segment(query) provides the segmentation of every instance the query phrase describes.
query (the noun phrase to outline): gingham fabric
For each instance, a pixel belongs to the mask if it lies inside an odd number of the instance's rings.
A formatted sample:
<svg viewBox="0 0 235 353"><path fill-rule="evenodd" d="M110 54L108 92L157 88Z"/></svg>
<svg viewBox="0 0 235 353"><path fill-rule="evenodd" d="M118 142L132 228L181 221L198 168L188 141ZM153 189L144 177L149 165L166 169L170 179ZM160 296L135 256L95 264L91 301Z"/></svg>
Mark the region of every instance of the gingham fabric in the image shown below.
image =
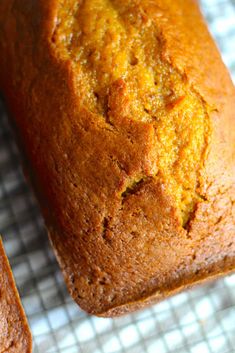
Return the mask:
<svg viewBox="0 0 235 353"><path fill-rule="evenodd" d="M112 319L105 319L92 317L81 311L68 294L59 269L49 244L42 220L33 196L24 180L20 166L20 156L12 136L4 106L0 103L0 230L13 270L19 290L29 321L33 335L35 353L130 353L230 353L235 352L235 275L217 281L211 284L181 294L143 311L122 318ZM224 61L231 71L235 83L235 0L202 0L202 9L209 23L210 29L221 49Z"/></svg>

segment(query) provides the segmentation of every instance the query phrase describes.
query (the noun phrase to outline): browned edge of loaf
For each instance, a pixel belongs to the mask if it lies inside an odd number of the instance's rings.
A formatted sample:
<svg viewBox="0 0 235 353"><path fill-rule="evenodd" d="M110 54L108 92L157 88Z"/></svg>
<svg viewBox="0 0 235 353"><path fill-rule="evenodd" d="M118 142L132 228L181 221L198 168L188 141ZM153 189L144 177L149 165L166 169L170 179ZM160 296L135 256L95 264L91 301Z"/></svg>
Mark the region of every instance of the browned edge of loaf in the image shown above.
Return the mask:
<svg viewBox="0 0 235 353"><path fill-rule="evenodd" d="M99 317L110 318L118 317L136 311L142 310L142 309L158 303L164 300L173 296L189 290L194 289L199 286L204 284L208 284L213 281L235 273L234 267L232 264L231 269L229 269L225 272L218 272L203 278L195 280L190 283L185 283L181 286L171 290L167 290L164 292L158 292L146 298L144 298L136 302L132 302L116 307L112 308L107 311L103 313L95 314Z"/></svg>
<svg viewBox="0 0 235 353"><path fill-rule="evenodd" d="M186 229L182 228L171 196L164 192L164 182L150 174L154 158L150 145L154 137L153 125L125 118L122 111L117 111L113 121L114 127L99 114L89 111L78 98L80 92L77 86L75 65L65 54L61 56L55 45L58 1L3 0L2 7L14 2L14 8L4 25L2 50L6 54L7 60L0 56L0 71L2 89L17 128L23 149L29 162L29 174L45 218L50 238L71 294L81 307L89 313L105 316L115 316L141 308L193 285L233 271L235 267L234 220L234 137L234 87L193 0L177 0L171 8L176 8L177 16L162 13L154 8L152 13L155 18L172 19L173 25L163 21L160 39L163 60L181 75L194 92L207 112L211 125L212 135L208 137L208 148L200 177L200 189L201 201L197 204ZM138 215L131 221L124 216L134 213L136 203L140 203L147 210L146 231L150 237L144 236L144 229L139 223L140 231L137 237L130 238L133 223L138 223ZM112 88L114 93L110 98L112 108L117 108L112 100L120 98L117 93L125 88L125 83L118 81ZM124 191L139 178L140 173L144 180L128 193ZM119 197L124 190L123 212L118 213ZM137 250L143 245L143 263L138 263ZM102 157L107 164L104 174L98 156ZM95 195L100 197L97 211L90 199L96 200ZM114 158L110 162L107 155L109 150L113 150ZM84 170L79 163L85 154L89 163L84 160ZM92 177L92 173L84 173L92 166L96 179ZM156 0L154 6L161 8L163 1ZM161 233L160 228L169 227L170 231ZM121 221L123 217L127 229L126 234ZM150 202L154 204L154 213L149 206ZM70 144L70 138L80 143ZM154 4L142 0L141 4ZM116 150L112 139L118 143ZM81 174L84 180L77 182ZM130 144L130 135L135 147ZM6 41L4 35L5 31L8 36ZM79 212L80 204L84 208Z"/></svg>
<svg viewBox="0 0 235 353"><path fill-rule="evenodd" d="M16 286L10 265L4 249L1 237L0 238L0 351L10 353L32 353L32 337L25 313Z"/></svg>

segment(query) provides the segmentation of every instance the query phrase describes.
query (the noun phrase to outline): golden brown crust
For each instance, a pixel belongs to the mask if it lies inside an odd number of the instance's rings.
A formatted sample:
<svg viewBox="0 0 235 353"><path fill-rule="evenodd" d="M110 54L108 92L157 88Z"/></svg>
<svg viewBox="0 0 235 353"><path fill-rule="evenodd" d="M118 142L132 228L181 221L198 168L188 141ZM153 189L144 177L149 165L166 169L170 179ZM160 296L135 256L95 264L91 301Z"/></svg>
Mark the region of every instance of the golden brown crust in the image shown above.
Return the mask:
<svg viewBox="0 0 235 353"><path fill-rule="evenodd" d="M20 301L19 295L17 290L9 263L4 250L2 242L0 237L0 351L10 353L28 353L32 352L32 338L24 311Z"/></svg>
<svg viewBox="0 0 235 353"><path fill-rule="evenodd" d="M29 172L44 215L51 240L71 294L81 307L91 313L106 316L124 313L161 299L177 291L211 277L231 271L235 266L234 256L235 214L234 127L235 95L231 79L209 34L195 1L190 0L164 1L160 0L130 1L87 0L82 2L55 0L46 1L17 0L0 2L0 11L0 82L14 119L22 146L30 166ZM103 61L97 61L94 53L93 34L89 37L93 23L98 36L101 16L108 29L97 41L97 50ZM125 55L120 58L113 47L112 64L109 59L108 35ZM155 70L161 84L154 88L151 82ZM83 33L76 40L68 42L69 34ZM138 42L146 44L147 59L141 51ZM133 77L143 77L144 85L136 84ZM153 39L148 42L150 32L156 33L157 45ZM113 19L114 30L107 25L110 15ZM127 36L126 47L122 48L122 36ZM135 45L134 56L127 50ZM152 94L159 104L151 103ZM87 20L84 26L82 18L85 13ZM132 26L131 18L137 18L136 23ZM158 90L163 98L155 98ZM77 53L77 41L82 53ZM139 40L131 42L132 35ZM90 4L95 6L91 13ZM118 41L114 34L120 34ZM147 74L143 67L150 69Z"/></svg>

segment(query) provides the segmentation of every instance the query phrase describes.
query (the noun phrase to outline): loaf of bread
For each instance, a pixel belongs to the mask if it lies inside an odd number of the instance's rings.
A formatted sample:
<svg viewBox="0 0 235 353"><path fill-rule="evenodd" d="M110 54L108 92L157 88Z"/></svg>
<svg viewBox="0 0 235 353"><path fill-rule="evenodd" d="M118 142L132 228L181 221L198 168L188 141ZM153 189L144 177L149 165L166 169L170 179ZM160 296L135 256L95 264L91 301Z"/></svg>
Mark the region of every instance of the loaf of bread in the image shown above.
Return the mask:
<svg viewBox="0 0 235 353"><path fill-rule="evenodd" d="M226 68L204 22L196 0L0 0L0 82L26 162L25 168L39 201L51 241L71 295L85 311L98 315L113 316L141 308L198 283L235 270L235 90Z"/></svg>
<svg viewBox="0 0 235 353"><path fill-rule="evenodd" d="M17 290L8 260L4 251L3 245L0 237L0 352L13 353L28 353L32 352L32 340L31 335L25 315Z"/></svg>

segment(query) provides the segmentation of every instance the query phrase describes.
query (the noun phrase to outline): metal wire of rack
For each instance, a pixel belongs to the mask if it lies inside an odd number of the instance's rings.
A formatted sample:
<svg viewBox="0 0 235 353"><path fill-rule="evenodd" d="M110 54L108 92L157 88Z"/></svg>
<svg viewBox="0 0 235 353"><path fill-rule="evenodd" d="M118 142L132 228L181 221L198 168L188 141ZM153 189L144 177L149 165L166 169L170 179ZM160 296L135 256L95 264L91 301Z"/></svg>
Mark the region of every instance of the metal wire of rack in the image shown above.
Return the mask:
<svg viewBox="0 0 235 353"><path fill-rule="evenodd" d="M3 235L4 242L34 337L34 353L41 353L155 353L230 353L235 352L235 274L205 286L183 293L150 308L122 318L112 319L105 319L89 316L78 308L68 294L59 269L49 244L38 208L32 195L24 180L20 166L20 159L18 150L13 139L4 107L1 102L0 107L0 231ZM230 69L235 83L235 0L202 0L201 5L211 30L222 52L223 58L226 64Z"/></svg>

